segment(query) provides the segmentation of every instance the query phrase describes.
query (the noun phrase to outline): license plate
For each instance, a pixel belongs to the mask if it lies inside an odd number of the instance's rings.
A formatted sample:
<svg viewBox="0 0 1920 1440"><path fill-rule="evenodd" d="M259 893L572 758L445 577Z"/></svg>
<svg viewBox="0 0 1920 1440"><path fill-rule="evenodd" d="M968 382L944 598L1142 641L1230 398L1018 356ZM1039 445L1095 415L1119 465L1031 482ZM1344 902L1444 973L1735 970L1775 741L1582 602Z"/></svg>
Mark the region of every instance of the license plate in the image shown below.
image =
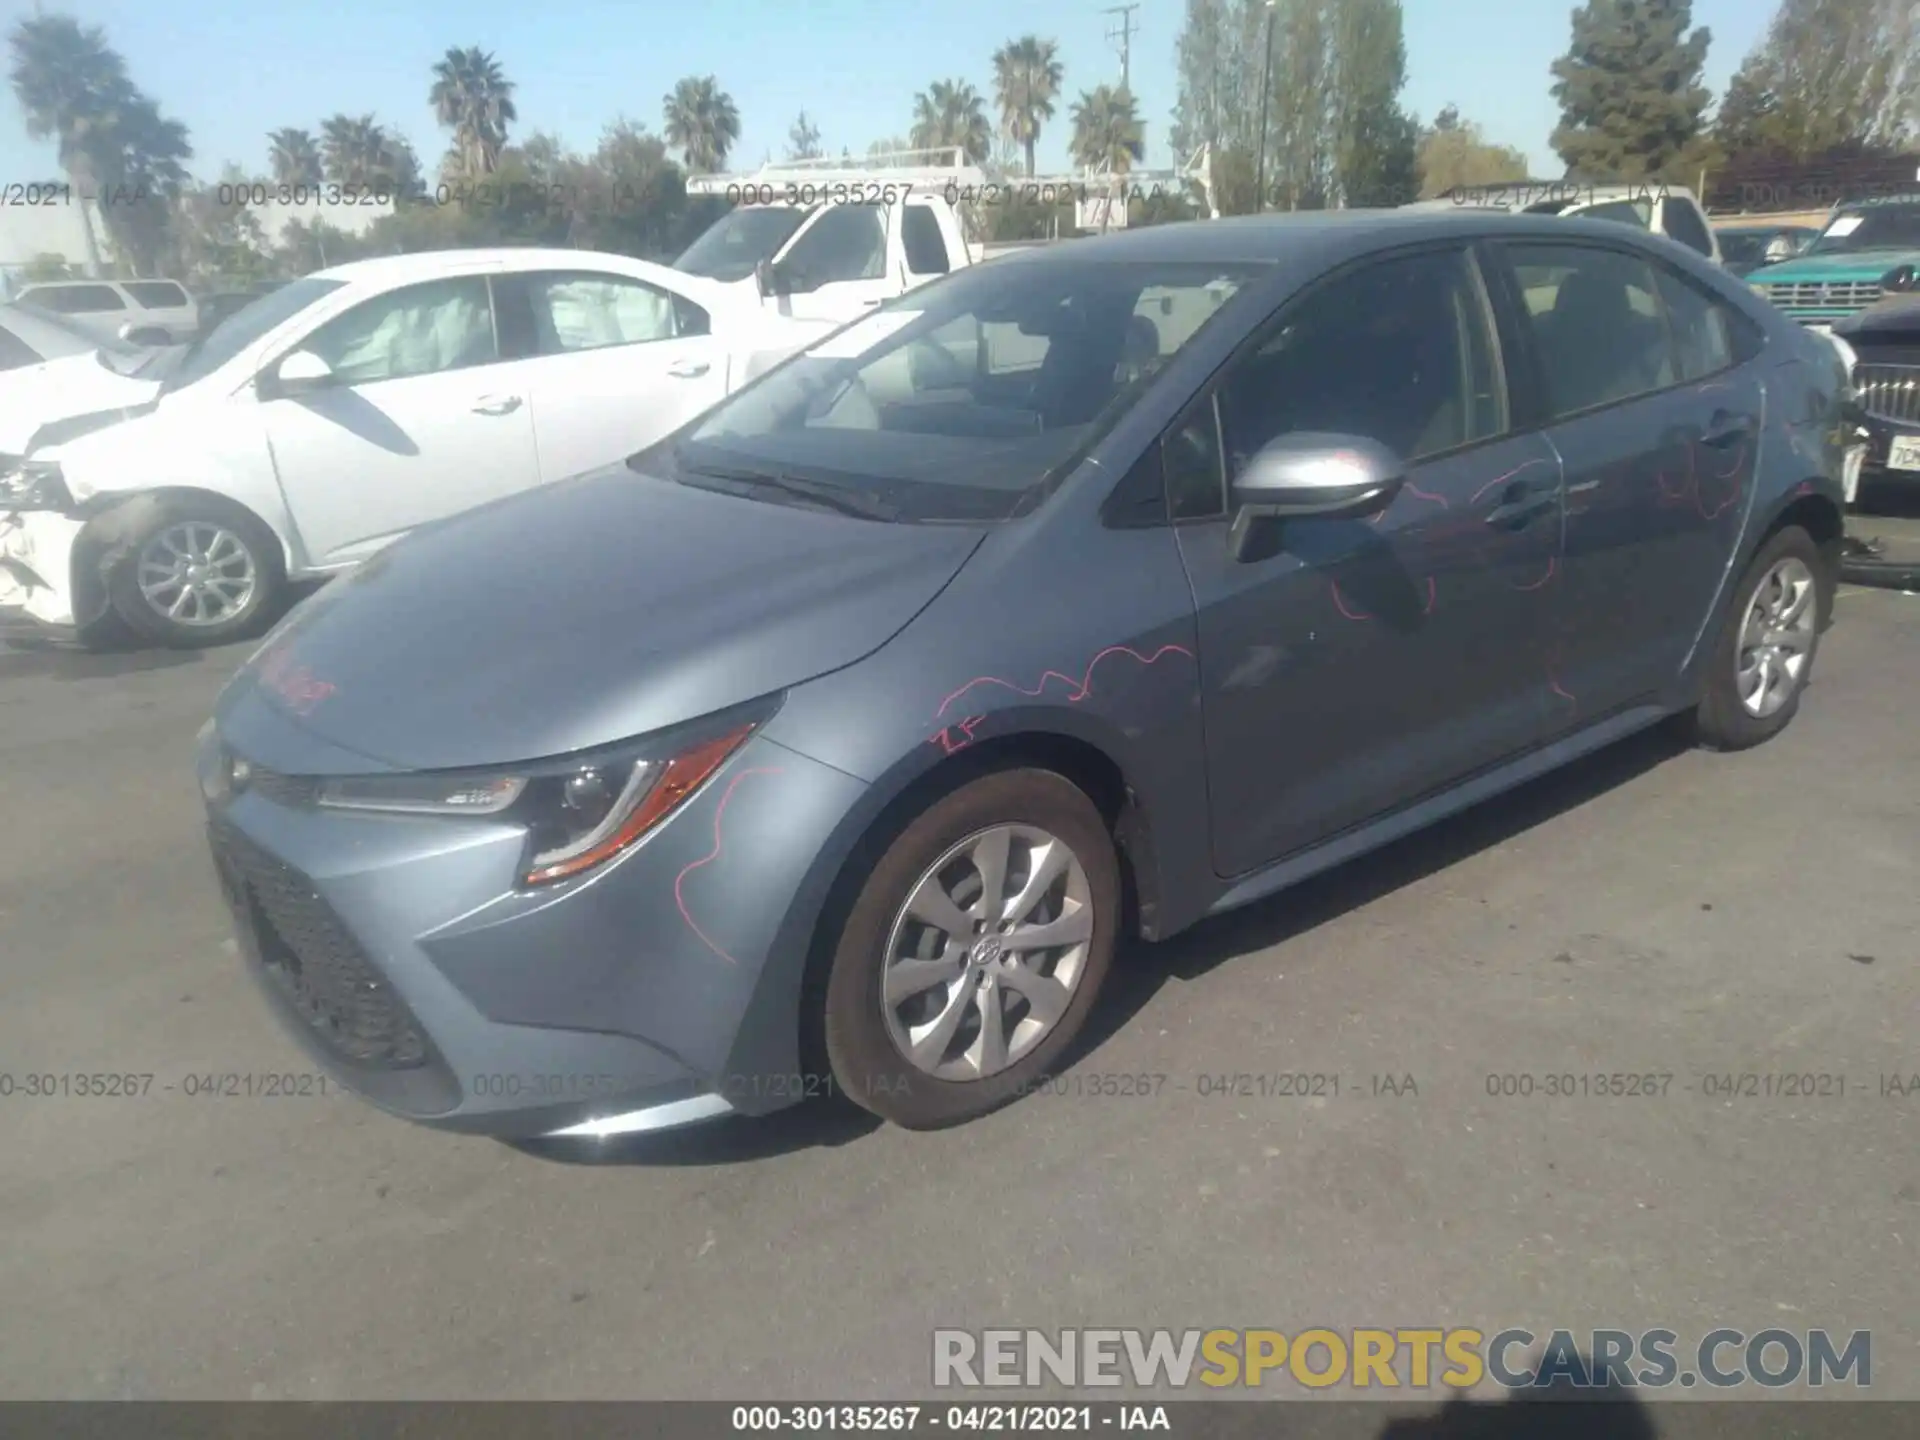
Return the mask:
<svg viewBox="0 0 1920 1440"><path fill-rule="evenodd" d="M1889 469L1920 470L1920 435L1894 437L1890 444L1887 465Z"/></svg>

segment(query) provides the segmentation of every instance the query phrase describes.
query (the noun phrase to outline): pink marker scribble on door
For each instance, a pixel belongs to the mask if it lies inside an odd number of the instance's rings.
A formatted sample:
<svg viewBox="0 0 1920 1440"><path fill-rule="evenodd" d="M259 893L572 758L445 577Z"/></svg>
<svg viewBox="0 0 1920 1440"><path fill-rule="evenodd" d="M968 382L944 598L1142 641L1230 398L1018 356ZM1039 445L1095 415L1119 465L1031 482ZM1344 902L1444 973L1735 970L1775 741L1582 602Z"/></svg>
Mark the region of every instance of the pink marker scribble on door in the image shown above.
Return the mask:
<svg viewBox="0 0 1920 1440"><path fill-rule="evenodd" d="M1557 572L1557 556L1550 556L1545 571L1537 580L1528 583L1513 585L1515 590L1523 592L1530 592L1542 589L1554 578Z"/></svg>
<svg viewBox="0 0 1920 1440"><path fill-rule="evenodd" d="M685 883L692 874L720 859L723 849L723 821L727 806L740 783L752 775L767 775L779 773L779 767L750 767L739 772L730 778L715 808L713 819L713 843L709 852L684 866L676 876L673 888L676 906L684 922L700 941L720 959L737 966L739 962L708 935L695 918L685 897Z"/></svg>
<svg viewBox="0 0 1920 1440"><path fill-rule="evenodd" d="M1497 486L1510 480L1516 475L1533 466L1540 465L1548 465L1556 463L1544 458L1536 458L1524 462L1520 465L1484 483L1470 499L1469 504L1476 504L1491 490Z"/></svg>
<svg viewBox="0 0 1920 1440"><path fill-rule="evenodd" d="M1041 697L1050 680L1058 680L1069 687L1067 703L1079 703L1089 696L1095 668L1109 656L1125 655L1143 666L1152 666L1171 653L1193 659L1193 653L1184 646L1169 644L1162 646L1151 655L1145 655L1126 645L1107 646L1092 657L1079 679L1052 669L1043 671L1037 684L1030 688L996 675L986 675L974 677L947 696L936 711L936 718L942 717L956 701L974 688L985 685L998 686L1028 697Z"/></svg>

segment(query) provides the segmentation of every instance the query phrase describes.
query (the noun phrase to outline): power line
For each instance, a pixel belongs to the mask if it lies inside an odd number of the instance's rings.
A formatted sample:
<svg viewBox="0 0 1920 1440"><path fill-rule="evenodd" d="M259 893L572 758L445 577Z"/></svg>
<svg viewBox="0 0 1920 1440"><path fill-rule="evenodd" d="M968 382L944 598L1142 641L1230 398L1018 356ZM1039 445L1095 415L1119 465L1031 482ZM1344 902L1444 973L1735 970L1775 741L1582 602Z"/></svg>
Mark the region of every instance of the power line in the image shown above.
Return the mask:
<svg viewBox="0 0 1920 1440"><path fill-rule="evenodd" d="M1122 88L1130 91L1130 41L1136 29L1132 14L1141 7L1137 2L1106 7L1100 13L1119 16L1114 28L1107 32L1106 39L1118 42L1122 68Z"/></svg>

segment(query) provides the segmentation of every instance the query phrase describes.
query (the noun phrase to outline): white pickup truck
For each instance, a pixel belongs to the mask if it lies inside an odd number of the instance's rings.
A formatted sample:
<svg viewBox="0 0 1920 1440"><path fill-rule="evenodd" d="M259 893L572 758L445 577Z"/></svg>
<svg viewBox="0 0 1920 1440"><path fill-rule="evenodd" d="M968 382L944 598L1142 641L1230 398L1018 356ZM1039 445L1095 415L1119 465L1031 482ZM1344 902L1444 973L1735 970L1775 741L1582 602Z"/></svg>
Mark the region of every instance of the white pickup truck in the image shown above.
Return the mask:
<svg viewBox="0 0 1920 1440"><path fill-rule="evenodd" d="M742 176L702 176L689 181L689 192L720 195L736 207L707 230L673 263L676 269L759 295L767 306L795 319L845 322L919 285L985 258L967 243L960 215L938 183L890 177L883 171L790 170ZM950 180L955 197L966 192L963 180Z"/></svg>

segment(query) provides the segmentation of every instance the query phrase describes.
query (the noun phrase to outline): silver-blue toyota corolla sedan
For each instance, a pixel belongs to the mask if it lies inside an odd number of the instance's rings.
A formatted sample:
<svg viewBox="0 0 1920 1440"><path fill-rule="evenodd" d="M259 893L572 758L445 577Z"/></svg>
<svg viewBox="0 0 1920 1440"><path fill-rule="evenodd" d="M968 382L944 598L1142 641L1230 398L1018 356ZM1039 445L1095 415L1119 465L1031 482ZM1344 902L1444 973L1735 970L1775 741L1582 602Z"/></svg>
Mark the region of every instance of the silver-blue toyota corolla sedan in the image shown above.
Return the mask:
<svg viewBox="0 0 1920 1440"><path fill-rule="evenodd" d="M1765 741L1796 714L1830 610L1852 402L1836 354L1689 251L1612 225L1526 217L1353 213L1176 225L1044 248L958 273L853 323L627 464L485 507L402 541L292 614L224 692L198 758L214 856L251 968L287 1025L347 1086L399 1116L508 1137L618 1134L779 1107L830 1090L910 1127L977 1117L1063 1063L1125 935L1165 938L1671 716L1722 749Z"/></svg>

